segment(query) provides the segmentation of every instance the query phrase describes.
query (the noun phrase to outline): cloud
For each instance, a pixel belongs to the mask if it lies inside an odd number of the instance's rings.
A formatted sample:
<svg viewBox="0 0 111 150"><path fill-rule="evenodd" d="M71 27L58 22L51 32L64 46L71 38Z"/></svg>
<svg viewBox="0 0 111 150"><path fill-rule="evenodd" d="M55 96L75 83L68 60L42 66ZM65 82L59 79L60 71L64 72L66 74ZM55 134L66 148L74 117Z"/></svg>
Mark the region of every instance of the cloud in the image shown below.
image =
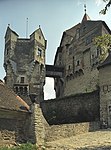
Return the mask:
<svg viewBox="0 0 111 150"><path fill-rule="evenodd" d="M99 6L103 4L104 3L103 0L95 0L96 5Z"/></svg>
<svg viewBox="0 0 111 150"><path fill-rule="evenodd" d="M46 78L46 83L44 87L44 98L45 100L55 98L55 94L54 85L54 79L52 78Z"/></svg>

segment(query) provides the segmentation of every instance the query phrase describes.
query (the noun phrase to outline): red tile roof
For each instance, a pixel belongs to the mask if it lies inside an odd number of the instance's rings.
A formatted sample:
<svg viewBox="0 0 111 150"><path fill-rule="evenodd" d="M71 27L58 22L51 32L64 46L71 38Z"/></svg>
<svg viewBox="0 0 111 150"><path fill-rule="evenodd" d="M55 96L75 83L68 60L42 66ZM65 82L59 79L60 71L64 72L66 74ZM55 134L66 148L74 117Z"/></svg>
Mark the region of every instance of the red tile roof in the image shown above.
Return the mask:
<svg viewBox="0 0 111 150"><path fill-rule="evenodd" d="M14 91L12 90L5 84L0 80L0 108L3 109L14 110L19 111L23 111L28 112L30 111L30 107L29 106L24 100L14 93Z"/></svg>

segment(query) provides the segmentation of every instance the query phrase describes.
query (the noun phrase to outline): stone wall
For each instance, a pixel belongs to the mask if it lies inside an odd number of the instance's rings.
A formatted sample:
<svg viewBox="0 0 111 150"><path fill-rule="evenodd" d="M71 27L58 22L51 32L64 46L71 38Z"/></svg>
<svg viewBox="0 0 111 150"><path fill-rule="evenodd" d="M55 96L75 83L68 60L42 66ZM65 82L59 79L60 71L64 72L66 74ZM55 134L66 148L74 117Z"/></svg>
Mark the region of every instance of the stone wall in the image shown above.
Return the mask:
<svg viewBox="0 0 111 150"><path fill-rule="evenodd" d="M89 72L83 75L84 74L79 74L75 77L72 76L72 78L70 77L66 83L65 91L64 94L65 96L79 93L91 92L97 90L97 85L98 75L96 71L91 71L93 72Z"/></svg>
<svg viewBox="0 0 111 150"><path fill-rule="evenodd" d="M64 138L68 138L72 136L76 136L74 135L85 133L90 131L94 131L98 129L99 129L99 122L86 122L84 123L68 124L59 125L55 125L49 126L46 128L45 135L46 137L45 138L47 142L52 141L58 140Z"/></svg>
<svg viewBox="0 0 111 150"><path fill-rule="evenodd" d="M43 112L43 114L49 124L58 124L75 123L86 122L99 120L99 103L100 105L99 99L99 95L98 91L94 91L96 92L88 93L73 95L57 99L55 99L44 101L41 103L41 107Z"/></svg>
<svg viewBox="0 0 111 150"><path fill-rule="evenodd" d="M17 143L24 143L28 141L30 136L28 132L28 128L29 128L27 124L25 123L28 123L29 119L29 115L28 113L13 111L0 111L0 145L15 145Z"/></svg>
<svg viewBox="0 0 111 150"><path fill-rule="evenodd" d="M67 96L73 94L89 92L91 92L95 90L97 90L98 84L98 70L96 69L98 65L99 58L97 55L97 49L95 45L94 46L93 38L96 36L98 36L104 33L103 31L102 33L102 22L98 21L96 22L92 22L94 21L88 22L87 21L82 24L78 24L72 28L69 29L64 32L61 41L60 46L61 52L58 48L55 58L55 65L64 66L64 73L62 81L64 81L62 87L60 80L56 79L55 82L55 86L56 96L58 97ZM84 30L84 25L85 27L85 32L83 32ZM71 35L70 37L68 36ZM72 39L73 36L73 41Z"/></svg>
<svg viewBox="0 0 111 150"><path fill-rule="evenodd" d="M65 96L73 94L81 93L90 92L97 90L98 82L98 73L99 73L97 69L92 67L91 65L90 54L92 50L93 52L93 48L89 49L88 51L84 52L83 59L84 57L84 68L82 68L83 72L76 72L71 75L69 75L68 80L66 77L65 81L64 90L64 94ZM69 63L69 60L68 61Z"/></svg>
<svg viewBox="0 0 111 150"><path fill-rule="evenodd" d="M33 134L35 134L36 143L40 146L46 145L44 144L47 142L58 140L63 138L67 138L75 135L85 133L90 131L94 131L98 129L99 129L100 125L99 126L99 121L95 122L87 122L83 123L69 124L53 125L49 125L45 119L42 113L42 111L39 104L33 104L32 107L32 111L33 111L31 119L32 124L31 127L33 130Z"/></svg>
<svg viewBox="0 0 111 150"><path fill-rule="evenodd" d="M63 138L67 138L73 136L77 134L80 134L91 131L95 131L95 130L99 129L99 122L88 122L72 124L51 125L48 124L43 115L39 104L33 104L31 108L32 108L32 112L31 114L20 112L8 111L8 113L4 112L0 113L0 146L7 145L15 145L18 143L27 143L25 142L37 143L37 144L41 149L45 144L47 142L58 140Z"/></svg>
<svg viewBox="0 0 111 150"><path fill-rule="evenodd" d="M35 104L35 103L31 106L32 110L31 119L30 129L29 129L33 134L35 137L35 143L36 143L40 146L44 145L45 137L45 125L47 124L42 113L41 109L39 104Z"/></svg>
<svg viewBox="0 0 111 150"><path fill-rule="evenodd" d="M107 66L103 68L100 68L99 71L99 77L100 83L99 81L100 86L99 84L100 88L100 116L101 124L107 124L110 128L111 126L111 108L110 110L111 106L111 66Z"/></svg>

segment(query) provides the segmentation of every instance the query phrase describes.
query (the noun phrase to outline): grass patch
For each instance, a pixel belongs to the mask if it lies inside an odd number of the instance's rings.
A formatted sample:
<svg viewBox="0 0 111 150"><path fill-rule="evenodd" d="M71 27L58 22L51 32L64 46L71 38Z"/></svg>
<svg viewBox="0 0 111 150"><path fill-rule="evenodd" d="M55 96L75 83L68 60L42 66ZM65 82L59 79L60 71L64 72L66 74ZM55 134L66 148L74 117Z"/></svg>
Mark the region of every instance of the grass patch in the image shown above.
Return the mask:
<svg viewBox="0 0 111 150"><path fill-rule="evenodd" d="M26 143L28 144L22 144L19 146L9 148L7 147L1 147L0 150L37 150L37 146L30 143Z"/></svg>

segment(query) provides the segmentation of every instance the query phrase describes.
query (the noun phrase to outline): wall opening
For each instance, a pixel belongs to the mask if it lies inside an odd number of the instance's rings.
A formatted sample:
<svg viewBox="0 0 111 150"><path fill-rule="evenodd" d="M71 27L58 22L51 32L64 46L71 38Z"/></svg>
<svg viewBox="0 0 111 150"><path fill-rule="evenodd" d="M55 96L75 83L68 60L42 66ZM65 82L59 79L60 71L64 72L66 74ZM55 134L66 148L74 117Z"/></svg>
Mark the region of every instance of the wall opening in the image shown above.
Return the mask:
<svg viewBox="0 0 111 150"><path fill-rule="evenodd" d="M46 80L44 88L44 99L46 100L55 98L55 94L54 85L54 79L52 78L46 77Z"/></svg>

